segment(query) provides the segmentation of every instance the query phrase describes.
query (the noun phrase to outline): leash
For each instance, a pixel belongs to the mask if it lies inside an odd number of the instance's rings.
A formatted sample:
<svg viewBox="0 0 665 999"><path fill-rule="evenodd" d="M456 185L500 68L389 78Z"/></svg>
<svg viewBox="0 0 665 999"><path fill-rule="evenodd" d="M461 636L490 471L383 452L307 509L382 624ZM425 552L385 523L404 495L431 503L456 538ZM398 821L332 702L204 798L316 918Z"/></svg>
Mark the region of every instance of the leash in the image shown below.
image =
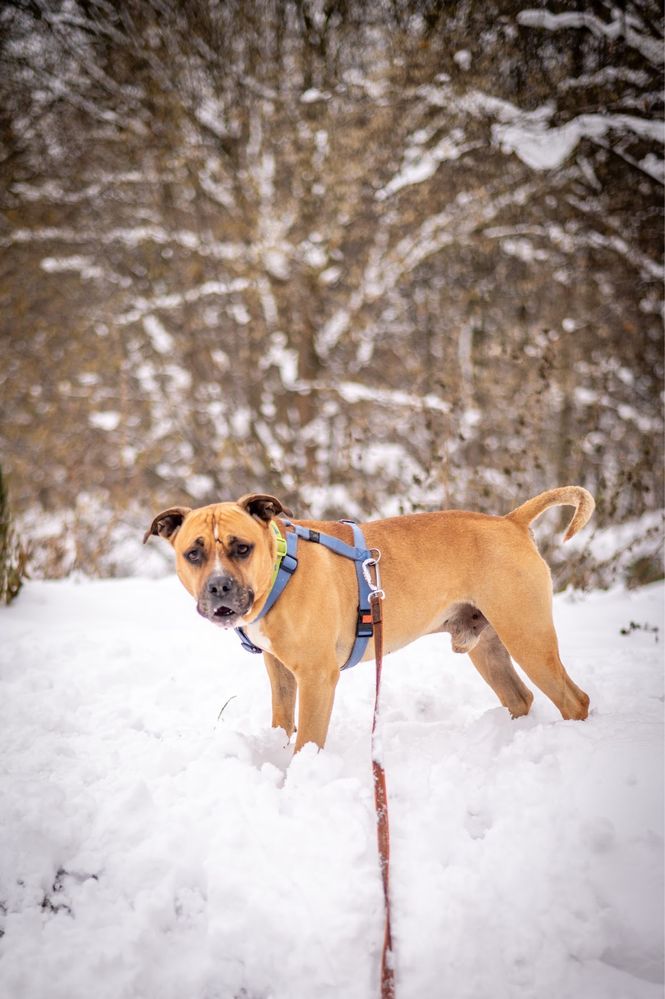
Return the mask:
<svg viewBox="0 0 665 999"><path fill-rule="evenodd" d="M370 588L369 598L372 616L376 670L375 700L372 727L372 761L375 809L377 820L377 841L383 889L385 921L381 965L381 999L394 999L395 992L391 924L390 888L389 882L390 866L390 846L388 802L385 772L376 737L383 655L383 607L384 592L381 588L378 562L381 556L378 550L375 556L363 562L363 572Z"/></svg>

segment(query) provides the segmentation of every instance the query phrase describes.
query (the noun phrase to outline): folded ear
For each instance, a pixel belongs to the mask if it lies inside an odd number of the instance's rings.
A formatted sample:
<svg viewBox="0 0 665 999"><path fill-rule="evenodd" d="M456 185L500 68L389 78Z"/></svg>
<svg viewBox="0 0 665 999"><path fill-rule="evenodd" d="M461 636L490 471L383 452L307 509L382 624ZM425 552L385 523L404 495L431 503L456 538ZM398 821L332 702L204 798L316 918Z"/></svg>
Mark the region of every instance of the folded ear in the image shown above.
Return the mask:
<svg viewBox="0 0 665 999"><path fill-rule="evenodd" d="M191 508L183 507L173 507L159 513L153 520L150 527L146 532L143 538L144 545L151 535L158 535L168 540L173 544L175 536L188 513L191 512Z"/></svg>
<svg viewBox="0 0 665 999"><path fill-rule="evenodd" d="M285 508L277 498L271 495L265 494L246 494L238 500L236 504L253 516L264 522L268 522L279 514L284 513L289 517L292 512Z"/></svg>

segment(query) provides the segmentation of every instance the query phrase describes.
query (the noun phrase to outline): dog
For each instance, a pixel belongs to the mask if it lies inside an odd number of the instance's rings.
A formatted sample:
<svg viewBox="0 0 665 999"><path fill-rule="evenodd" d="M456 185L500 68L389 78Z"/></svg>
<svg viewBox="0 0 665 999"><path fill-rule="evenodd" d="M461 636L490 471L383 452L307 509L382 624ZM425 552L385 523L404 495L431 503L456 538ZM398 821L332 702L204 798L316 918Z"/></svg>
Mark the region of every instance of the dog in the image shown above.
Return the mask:
<svg viewBox="0 0 665 999"><path fill-rule="evenodd" d="M552 615L552 587L550 570L538 551L529 525L547 509L561 504L576 507L563 540L571 539L588 521L596 505L589 491L575 485L544 491L503 517L457 510L406 515L362 524L367 547L380 550L384 607L384 650L396 651L426 634L450 632L454 651L466 654L514 718L528 714L534 696L512 666L511 656L530 680L555 704L564 719L585 719L589 709L589 698L569 677L560 659ZM272 726L284 729L289 739L296 729L295 752L309 742L324 747L340 670L354 645L358 603L358 586L353 562L316 543L300 542L297 568L283 592L265 616L258 619L270 591L278 559L277 536L293 529L284 505L274 496L252 492L233 502L220 502L200 508L172 507L156 515L144 536L144 544L153 534L168 540L175 550L177 576L196 601L199 614L222 628L240 628L263 653L272 691ZM299 520L294 523L351 543L351 527L344 523ZM370 638L362 660L374 659L373 642ZM298 697L298 725L294 729L296 693Z"/></svg>

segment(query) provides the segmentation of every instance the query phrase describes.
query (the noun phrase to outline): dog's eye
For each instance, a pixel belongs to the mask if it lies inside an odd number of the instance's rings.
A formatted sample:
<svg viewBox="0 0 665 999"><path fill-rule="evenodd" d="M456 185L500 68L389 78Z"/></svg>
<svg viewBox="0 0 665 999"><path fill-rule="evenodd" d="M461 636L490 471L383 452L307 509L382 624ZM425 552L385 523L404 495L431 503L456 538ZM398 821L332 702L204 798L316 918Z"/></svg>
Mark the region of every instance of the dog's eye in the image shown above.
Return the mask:
<svg viewBox="0 0 665 999"><path fill-rule="evenodd" d="M195 548L185 553L185 559L192 564L197 565L201 563L202 559L202 552L200 548Z"/></svg>
<svg viewBox="0 0 665 999"><path fill-rule="evenodd" d="M253 545L248 543L236 543L233 550L233 554L240 559L244 559L248 557L251 553L253 549Z"/></svg>

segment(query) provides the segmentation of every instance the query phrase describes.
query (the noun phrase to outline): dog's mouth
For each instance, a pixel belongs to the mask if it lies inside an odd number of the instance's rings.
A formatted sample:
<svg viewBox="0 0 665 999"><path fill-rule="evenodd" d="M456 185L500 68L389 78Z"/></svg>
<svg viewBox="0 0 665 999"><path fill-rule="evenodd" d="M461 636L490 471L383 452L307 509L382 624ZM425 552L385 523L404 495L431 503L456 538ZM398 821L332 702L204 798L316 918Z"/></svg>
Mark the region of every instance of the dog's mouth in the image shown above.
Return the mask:
<svg viewBox="0 0 665 999"><path fill-rule="evenodd" d="M233 608L226 606L220 606L214 611L212 616L214 620L225 621L238 616L238 612Z"/></svg>
<svg viewBox="0 0 665 999"><path fill-rule="evenodd" d="M229 628L233 627L243 614L240 611L228 605L222 605L215 608L208 607L197 604L197 610L200 615L214 624L225 628Z"/></svg>
<svg viewBox="0 0 665 999"><path fill-rule="evenodd" d="M238 600L228 601L215 606L210 600L200 599L197 603L197 610L200 615L215 625L225 628L235 627L243 616L249 612L253 603L253 595L248 593Z"/></svg>

